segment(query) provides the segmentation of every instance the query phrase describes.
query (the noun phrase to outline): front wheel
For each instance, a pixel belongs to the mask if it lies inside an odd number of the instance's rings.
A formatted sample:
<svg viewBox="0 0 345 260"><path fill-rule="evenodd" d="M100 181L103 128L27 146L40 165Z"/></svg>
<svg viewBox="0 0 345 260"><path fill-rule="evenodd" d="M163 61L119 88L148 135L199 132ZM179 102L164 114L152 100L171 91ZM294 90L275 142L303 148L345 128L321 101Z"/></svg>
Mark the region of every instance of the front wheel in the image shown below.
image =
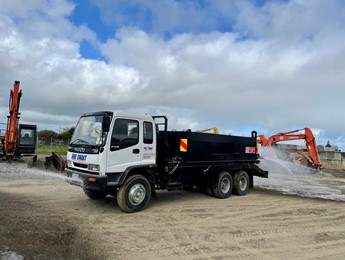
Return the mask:
<svg viewBox="0 0 345 260"><path fill-rule="evenodd" d="M218 181L215 187L213 187L213 193L215 197L223 199L229 197L232 191L233 186L233 182L232 177L227 171L224 171L219 174Z"/></svg>
<svg viewBox="0 0 345 260"><path fill-rule="evenodd" d="M234 184L233 193L239 195L246 195L249 189L249 178L248 174L244 171L238 171L234 176Z"/></svg>
<svg viewBox="0 0 345 260"><path fill-rule="evenodd" d="M149 181L143 176L139 175L135 175L128 178L123 185L119 189L117 195L117 201L120 208L125 212L130 213L139 211L144 209L147 205L150 199L151 195L151 187Z"/></svg>

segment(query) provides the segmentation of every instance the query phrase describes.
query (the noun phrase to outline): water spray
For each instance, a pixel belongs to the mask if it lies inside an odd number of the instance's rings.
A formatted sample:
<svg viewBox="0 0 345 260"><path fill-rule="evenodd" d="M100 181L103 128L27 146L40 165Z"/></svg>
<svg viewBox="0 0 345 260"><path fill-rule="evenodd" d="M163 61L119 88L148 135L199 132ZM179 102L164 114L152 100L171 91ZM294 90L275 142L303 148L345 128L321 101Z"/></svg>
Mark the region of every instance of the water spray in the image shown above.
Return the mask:
<svg viewBox="0 0 345 260"><path fill-rule="evenodd" d="M13 178L17 177L26 178L32 178L48 180L49 179L54 180L63 181L67 183L68 178L64 173L52 172L47 171L36 168L28 168L26 164L24 163L1 163L0 166L0 176L5 177ZM82 183L82 180L80 180L80 183Z"/></svg>
<svg viewBox="0 0 345 260"><path fill-rule="evenodd" d="M319 198L338 201L345 201L345 180L335 177L328 173L317 171L308 167L297 165L293 163L277 159L267 158L262 158L260 163L260 167L269 171L269 178L264 180L259 178L255 179L256 186L263 189L274 190L286 194L296 195L313 198Z"/></svg>

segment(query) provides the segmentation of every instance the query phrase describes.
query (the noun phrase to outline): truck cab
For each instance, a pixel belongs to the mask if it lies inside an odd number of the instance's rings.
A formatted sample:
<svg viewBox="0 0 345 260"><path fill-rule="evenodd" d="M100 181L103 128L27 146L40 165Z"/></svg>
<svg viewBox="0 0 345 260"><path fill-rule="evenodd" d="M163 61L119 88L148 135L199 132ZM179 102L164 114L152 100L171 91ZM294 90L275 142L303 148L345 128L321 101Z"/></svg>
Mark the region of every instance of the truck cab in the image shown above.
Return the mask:
<svg viewBox="0 0 345 260"><path fill-rule="evenodd" d="M147 115L135 114L122 111L103 111L105 112L88 113L81 116L73 134L69 147L67 157L67 162L68 170L98 176L112 176L113 180L129 168L150 165L156 163L156 144L155 125L152 117Z"/></svg>
<svg viewBox="0 0 345 260"><path fill-rule="evenodd" d="M116 195L118 187L122 185L128 175L135 171L141 171L156 164L156 128L154 120L151 116L120 111L102 111L104 112L87 113L82 115L79 120L76 127L70 143L67 155L67 167L65 171L71 179L71 183L77 185L82 186L86 195L92 198L98 198L108 194Z"/></svg>

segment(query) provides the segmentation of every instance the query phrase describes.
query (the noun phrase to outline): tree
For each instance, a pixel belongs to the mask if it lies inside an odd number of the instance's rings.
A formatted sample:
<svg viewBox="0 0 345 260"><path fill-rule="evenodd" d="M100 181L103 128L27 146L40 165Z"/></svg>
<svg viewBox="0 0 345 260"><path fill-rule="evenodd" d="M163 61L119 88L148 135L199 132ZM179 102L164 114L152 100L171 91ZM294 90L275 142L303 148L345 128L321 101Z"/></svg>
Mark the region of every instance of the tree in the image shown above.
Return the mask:
<svg viewBox="0 0 345 260"><path fill-rule="evenodd" d="M44 144L51 144L52 140L56 140L54 139L58 138L58 133L55 132L51 130L43 130L38 132L38 139Z"/></svg>
<svg viewBox="0 0 345 260"><path fill-rule="evenodd" d="M65 140L70 140L72 136L75 129L75 127L71 127L67 128L64 128L62 132L59 134L59 138Z"/></svg>

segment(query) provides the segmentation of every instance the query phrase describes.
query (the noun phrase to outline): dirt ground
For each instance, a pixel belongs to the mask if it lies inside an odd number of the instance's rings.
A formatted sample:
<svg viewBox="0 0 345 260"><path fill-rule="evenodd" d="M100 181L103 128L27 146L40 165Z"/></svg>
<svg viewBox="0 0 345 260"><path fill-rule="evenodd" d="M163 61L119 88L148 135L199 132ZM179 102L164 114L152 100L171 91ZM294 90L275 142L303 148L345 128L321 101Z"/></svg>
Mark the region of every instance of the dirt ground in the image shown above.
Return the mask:
<svg viewBox="0 0 345 260"><path fill-rule="evenodd" d="M117 206L116 200L110 196L103 200L94 201L87 198L80 188L68 184L61 178L41 177L37 175L18 174L14 171L5 173L4 169L0 176L0 259L198 259L344 259L345 251L345 202L298 197L256 187L245 196L233 196L224 200L214 198L198 192L176 191L170 192L164 191L158 192L158 198L152 198L148 208L141 212L132 214L123 213Z"/></svg>

